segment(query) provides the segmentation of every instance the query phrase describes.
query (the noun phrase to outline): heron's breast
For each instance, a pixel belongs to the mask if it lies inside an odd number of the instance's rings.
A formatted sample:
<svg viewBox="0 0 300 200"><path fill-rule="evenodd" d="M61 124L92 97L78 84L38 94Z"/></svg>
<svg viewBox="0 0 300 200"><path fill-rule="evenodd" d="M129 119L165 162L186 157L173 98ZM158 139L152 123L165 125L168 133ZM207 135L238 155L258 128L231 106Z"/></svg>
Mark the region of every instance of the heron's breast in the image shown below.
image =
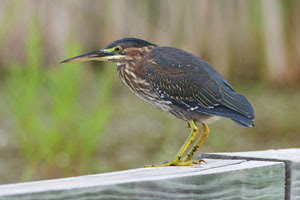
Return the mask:
<svg viewBox="0 0 300 200"><path fill-rule="evenodd" d="M170 109L168 103L161 100L157 94L154 90L151 84L147 79L145 74L141 74L141 71L139 71L129 63L128 64L120 65L118 66L118 70L119 76L122 81L132 92L143 100L157 108L164 111L168 111Z"/></svg>
<svg viewBox="0 0 300 200"><path fill-rule="evenodd" d="M150 84L145 77L138 72L134 67L132 67L130 63L129 63L122 65L118 66L118 71L120 79L122 80L125 85L129 87L131 91L135 93L136 95L141 96L139 95L145 96L149 96L149 93L151 93L152 88Z"/></svg>
<svg viewBox="0 0 300 200"><path fill-rule="evenodd" d="M121 79L125 84L126 85L132 89L135 90L140 91L138 90L148 89L150 86L149 82L148 82L144 76L139 73L138 72L135 68L135 67L130 66L130 64L129 63L122 65L118 66L118 69L119 75Z"/></svg>

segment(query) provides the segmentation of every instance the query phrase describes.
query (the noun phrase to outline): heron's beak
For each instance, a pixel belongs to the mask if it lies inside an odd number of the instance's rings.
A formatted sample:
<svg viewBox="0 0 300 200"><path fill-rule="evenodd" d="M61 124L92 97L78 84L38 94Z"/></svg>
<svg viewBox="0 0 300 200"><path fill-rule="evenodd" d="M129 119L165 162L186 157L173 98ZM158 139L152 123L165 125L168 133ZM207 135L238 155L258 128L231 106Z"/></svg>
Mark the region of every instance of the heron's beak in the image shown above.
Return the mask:
<svg viewBox="0 0 300 200"><path fill-rule="evenodd" d="M64 60L59 63L72 63L76 62L89 61L93 60L98 61L105 61L109 60L109 58L113 57L115 54L112 52L108 52L102 49L100 50L95 51L85 54L81 55Z"/></svg>

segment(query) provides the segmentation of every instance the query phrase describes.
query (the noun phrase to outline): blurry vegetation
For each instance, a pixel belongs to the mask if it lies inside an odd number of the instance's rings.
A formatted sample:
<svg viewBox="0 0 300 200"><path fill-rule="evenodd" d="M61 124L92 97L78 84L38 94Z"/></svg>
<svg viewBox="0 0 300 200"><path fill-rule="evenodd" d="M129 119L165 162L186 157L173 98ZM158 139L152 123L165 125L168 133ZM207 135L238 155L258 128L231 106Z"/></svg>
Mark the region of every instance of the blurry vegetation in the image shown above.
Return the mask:
<svg viewBox="0 0 300 200"><path fill-rule="evenodd" d="M4 91L7 95L8 105L10 109L14 126L13 130L15 134L14 138L17 142L21 153L24 157L26 161L24 167L24 174L23 180L30 180L34 177L42 177L45 175L54 177L66 176L74 174L82 174L94 169L98 163L94 161L94 157L101 134L112 114L112 108L108 103L111 96L111 90L112 82L109 74L103 74L99 80L92 81L97 87L97 91L92 94L87 94L87 92L93 92L83 83L87 77L92 78L89 74L76 64L72 66L68 66L44 70L41 68L43 61L42 39L38 28L37 23L32 23L26 43L26 64L16 63L9 67L7 73L7 78L4 82L5 86ZM74 42L70 42L68 55L80 53L79 47ZM89 98L95 99L91 102Z"/></svg>
<svg viewBox="0 0 300 200"><path fill-rule="evenodd" d="M61 1L30 0L25 3L15 0L3 0L0 4L0 183L79 175L139 167L149 164L161 162L172 157L186 138L189 131L185 122L176 119L169 115L156 110L133 95L120 81L114 65L94 62L62 65L58 62L64 59L101 48L114 40L125 37L137 37L162 45L169 45L184 49L208 61L231 82L238 92L246 95L253 104L256 112L255 128L242 128L225 118L210 126L212 133L200 151L240 151L277 148L299 147L300 89L300 15L300 0L251 0L245 1L193 0L188 3L178 0L161 1L153 0L142 1L134 0L72 1L65 0Z"/></svg>

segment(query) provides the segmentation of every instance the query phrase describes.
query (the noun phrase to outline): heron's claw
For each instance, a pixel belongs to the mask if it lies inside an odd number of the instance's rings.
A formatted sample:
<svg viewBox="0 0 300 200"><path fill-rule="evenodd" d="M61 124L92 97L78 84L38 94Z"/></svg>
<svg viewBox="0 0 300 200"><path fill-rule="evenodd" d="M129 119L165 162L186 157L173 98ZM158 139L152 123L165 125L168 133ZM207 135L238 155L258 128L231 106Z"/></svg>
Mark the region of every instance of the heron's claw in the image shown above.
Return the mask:
<svg viewBox="0 0 300 200"><path fill-rule="evenodd" d="M199 165L203 163L207 164L205 160L199 159L201 160L191 160L187 161L169 162L165 164L151 165L144 166L148 168L149 167L160 167L175 166L190 166Z"/></svg>

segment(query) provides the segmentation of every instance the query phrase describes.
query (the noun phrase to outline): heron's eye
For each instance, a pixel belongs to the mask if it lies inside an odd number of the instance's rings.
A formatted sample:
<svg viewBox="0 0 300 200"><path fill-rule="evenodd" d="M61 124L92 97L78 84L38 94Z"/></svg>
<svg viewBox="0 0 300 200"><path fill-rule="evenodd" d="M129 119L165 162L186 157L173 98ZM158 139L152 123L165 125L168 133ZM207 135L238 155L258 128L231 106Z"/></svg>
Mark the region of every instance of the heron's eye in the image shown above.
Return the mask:
<svg viewBox="0 0 300 200"><path fill-rule="evenodd" d="M121 51L123 49L119 46L115 46L117 47L114 47L114 51L117 53Z"/></svg>

